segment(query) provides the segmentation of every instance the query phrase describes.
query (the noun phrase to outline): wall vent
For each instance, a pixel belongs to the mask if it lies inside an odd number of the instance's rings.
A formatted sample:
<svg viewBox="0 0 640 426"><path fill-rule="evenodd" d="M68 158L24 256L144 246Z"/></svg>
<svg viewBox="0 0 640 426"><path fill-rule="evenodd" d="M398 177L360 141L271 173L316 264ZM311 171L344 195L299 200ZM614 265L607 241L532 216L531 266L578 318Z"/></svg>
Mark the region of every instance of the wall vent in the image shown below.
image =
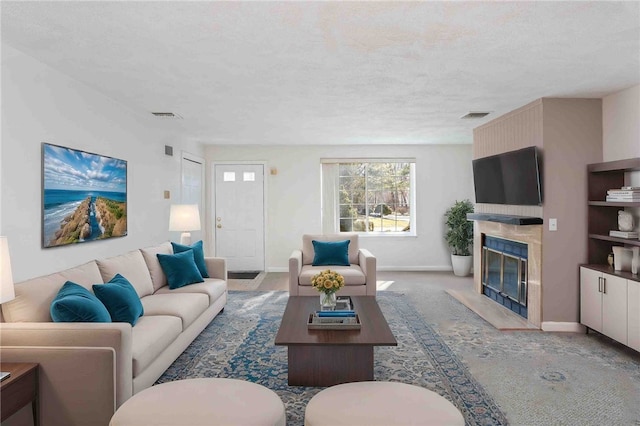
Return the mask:
<svg viewBox="0 0 640 426"><path fill-rule="evenodd" d="M489 112L470 112L460 118L463 119L476 119L485 117L491 113Z"/></svg>
<svg viewBox="0 0 640 426"><path fill-rule="evenodd" d="M182 119L183 118L179 115L171 112L152 112L153 115L157 117L164 118L178 119Z"/></svg>

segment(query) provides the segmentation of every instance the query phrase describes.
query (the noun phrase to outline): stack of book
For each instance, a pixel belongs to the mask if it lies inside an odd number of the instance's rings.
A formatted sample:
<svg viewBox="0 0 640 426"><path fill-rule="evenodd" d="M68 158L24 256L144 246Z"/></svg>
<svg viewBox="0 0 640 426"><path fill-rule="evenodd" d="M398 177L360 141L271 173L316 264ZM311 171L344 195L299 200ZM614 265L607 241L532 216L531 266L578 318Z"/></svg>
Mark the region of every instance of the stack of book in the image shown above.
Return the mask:
<svg viewBox="0 0 640 426"><path fill-rule="evenodd" d="M607 191L606 201L617 202L640 202L640 187L625 186L618 189L611 189Z"/></svg>
<svg viewBox="0 0 640 426"><path fill-rule="evenodd" d="M360 320L355 311L351 310L343 310L339 311L317 311L309 315L309 319L307 324L309 329L341 330L355 330L360 329L361 325Z"/></svg>
<svg viewBox="0 0 640 426"><path fill-rule="evenodd" d="M636 231L622 231L612 230L610 231L609 232L609 236L614 237L630 239L638 239L640 234Z"/></svg>

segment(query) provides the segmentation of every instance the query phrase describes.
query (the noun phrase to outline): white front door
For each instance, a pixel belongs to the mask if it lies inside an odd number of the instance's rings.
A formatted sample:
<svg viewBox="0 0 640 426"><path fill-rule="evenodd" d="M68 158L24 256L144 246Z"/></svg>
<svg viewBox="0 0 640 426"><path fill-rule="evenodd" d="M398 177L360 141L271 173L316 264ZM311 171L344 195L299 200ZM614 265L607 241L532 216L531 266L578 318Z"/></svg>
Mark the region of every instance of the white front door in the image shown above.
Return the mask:
<svg viewBox="0 0 640 426"><path fill-rule="evenodd" d="M227 270L232 271L264 271L264 164L214 164L215 193L214 232L215 238L216 256L225 258L227 262Z"/></svg>

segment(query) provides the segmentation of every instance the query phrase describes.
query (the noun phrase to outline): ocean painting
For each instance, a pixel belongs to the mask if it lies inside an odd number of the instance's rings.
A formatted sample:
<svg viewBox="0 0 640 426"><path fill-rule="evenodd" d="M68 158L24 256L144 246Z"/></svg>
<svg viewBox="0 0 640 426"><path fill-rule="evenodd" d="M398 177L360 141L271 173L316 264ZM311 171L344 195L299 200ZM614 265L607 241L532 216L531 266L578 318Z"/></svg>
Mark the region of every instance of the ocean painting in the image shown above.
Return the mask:
<svg viewBox="0 0 640 426"><path fill-rule="evenodd" d="M43 248L52 247L127 235L127 161L55 145L43 143L43 205L42 226Z"/></svg>

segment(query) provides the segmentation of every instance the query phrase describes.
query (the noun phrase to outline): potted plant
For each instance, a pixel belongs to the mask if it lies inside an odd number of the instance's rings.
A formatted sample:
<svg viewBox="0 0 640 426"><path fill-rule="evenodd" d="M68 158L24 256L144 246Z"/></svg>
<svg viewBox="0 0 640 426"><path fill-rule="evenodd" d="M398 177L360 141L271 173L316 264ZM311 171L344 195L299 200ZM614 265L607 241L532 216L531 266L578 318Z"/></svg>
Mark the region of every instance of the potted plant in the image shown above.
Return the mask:
<svg viewBox="0 0 640 426"><path fill-rule="evenodd" d="M451 256L453 269L455 276L466 276L469 274L473 261L470 248L473 243L473 223L467 220L467 213L473 213L474 209L473 204L468 200L456 201L454 205L447 210L445 214L447 229L445 235L445 239L451 251Z"/></svg>

